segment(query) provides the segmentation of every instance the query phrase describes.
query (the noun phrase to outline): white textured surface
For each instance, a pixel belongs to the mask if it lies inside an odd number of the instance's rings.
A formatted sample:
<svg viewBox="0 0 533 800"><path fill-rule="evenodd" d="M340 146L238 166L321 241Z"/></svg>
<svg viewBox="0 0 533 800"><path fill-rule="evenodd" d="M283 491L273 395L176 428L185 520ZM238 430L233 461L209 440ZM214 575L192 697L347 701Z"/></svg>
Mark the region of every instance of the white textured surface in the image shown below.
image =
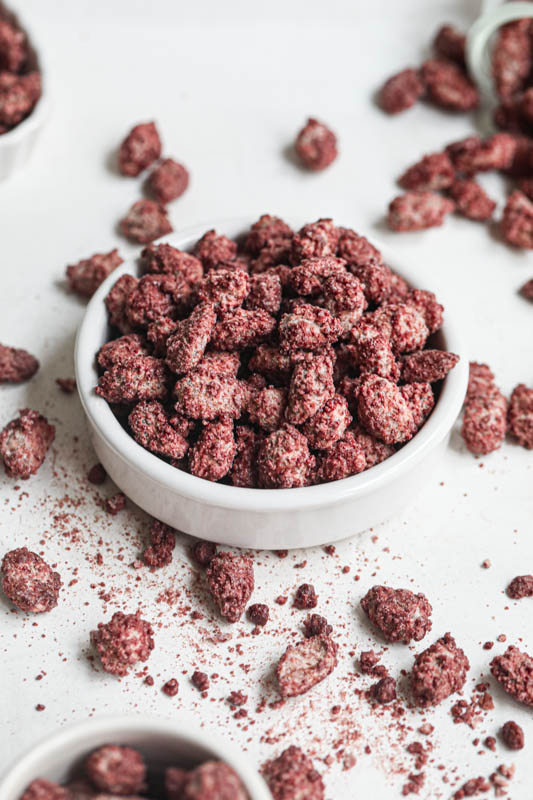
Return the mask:
<svg viewBox="0 0 533 800"><path fill-rule="evenodd" d="M533 274L532 254L509 252L483 227L458 219L425 234L395 236L382 227L383 208L395 191L394 177L421 154L468 133L469 121L422 106L391 120L372 106L372 92L389 73L419 59L439 20L468 24L478 10L475 2L308 2L256 4L241 2L184 4L114 0L113 4L57 0L52 11L37 0L25 0L22 7L47 47L55 111L27 168L0 187L2 293L0 340L27 347L41 359L42 370L28 386L1 389L0 423L4 424L24 404L38 408L58 426L54 458L18 491L4 478L1 485L0 536L3 550L24 543L57 563L66 584L61 604L52 614L34 621L2 604L2 768L24 748L59 725L95 713L187 710L245 746L257 763L294 740L321 757L331 754L341 726L328 723L332 704L352 705L354 727L363 734L353 748L359 763L350 773L323 766L330 800L366 791L384 799L398 797L405 777L385 774L395 734L386 731L385 718L373 719L346 679L354 664L349 652L367 648L375 640L356 608L360 596L375 580L424 590L435 607L432 639L450 629L471 659L469 690L504 644L486 653L480 644L505 631L509 641L531 647L530 600L510 603L502 592L512 576L532 570L531 517L531 454L509 444L481 464L467 454L455 436L436 479L400 519L339 546L333 559L311 549L282 561L267 553L256 556L256 600L271 604L273 621L259 637L249 637L249 623L237 625L231 641L213 646L200 629L212 631L215 623L180 542L172 567L152 575L129 568L146 533L147 519L133 508L113 520L102 513L84 484L85 471L93 462L78 401L57 392L54 377L72 375L72 344L84 305L65 293L62 278L65 264L119 244L124 253L136 252L117 238L114 223L137 197L136 181L118 178L108 166L110 152L134 121L155 117L162 131L166 151L191 167L192 186L170 211L176 229L215 217L270 212L310 218L329 215L392 244L419 271L421 284L435 288L463 329L472 357L490 361L505 392L520 381L531 382L531 307L516 295L517 288ZM530 798L532 716L494 688L495 708L477 731L452 723L449 700L430 719L439 722L433 757L459 779L488 774L501 762L518 765L510 796L515 800ZM298 631L303 613L273 604L273 598L294 588L304 579L314 583L320 596L319 608L341 632L342 654L337 672L311 696L256 715L258 695L276 696L266 678L291 634L274 635L282 627ZM118 608L135 609L139 603L156 627L157 647L148 665L156 683L152 690L134 676L119 682L91 669L85 655L89 631ZM341 157L321 175L305 175L284 157L284 149L308 113L325 118L340 135ZM471 739L493 733L511 717L522 723L530 746L522 754L478 754ZM234 687L248 691L251 726L236 722L221 699ZM203 701L181 673L201 667L222 676ZM68 531L79 529L75 538L53 531L58 500L66 495L83 502L76 510L64 500ZM395 646L384 658L394 674L412 664L411 650ZM433 764L421 797L450 796ZM179 697L169 700L158 689L172 674L182 680ZM181 592L174 606L154 602L168 586ZM186 624L188 603L209 615L195 626ZM483 182L501 199L503 186L496 175ZM366 738L379 732L370 755L360 754ZM99 595L101 581L114 590L107 604ZM229 663L251 665L248 674L237 666L232 678ZM273 745L259 740L266 735L279 741ZM105 565L94 563L99 549ZM488 557L493 567L479 568Z"/></svg>

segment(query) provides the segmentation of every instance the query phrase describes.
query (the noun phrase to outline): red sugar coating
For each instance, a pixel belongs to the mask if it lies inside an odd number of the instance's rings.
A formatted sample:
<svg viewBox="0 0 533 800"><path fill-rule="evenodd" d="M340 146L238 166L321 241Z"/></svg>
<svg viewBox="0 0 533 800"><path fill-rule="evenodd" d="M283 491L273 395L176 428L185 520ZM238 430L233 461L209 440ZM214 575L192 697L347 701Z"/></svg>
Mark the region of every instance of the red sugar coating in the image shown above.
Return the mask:
<svg viewBox="0 0 533 800"><path fill-rule="evenodd" d="M47 612L57 606L59 591L62 585L59 573L54 571L39 555L23 547L10 551L4 555L0 569L0 574L2 590L12 603L24 612L39 613Z"/></svg>
<svg viewBox="0 0 533 800"><path fill-rule="evenodd" d="M462 785L460 789L455 792L452 797L452 800L462 800L466 797L471 797L488 792L491 788L491 783L481 776L470 779Z"/></svg>
<svg viewBox="0 0 533 800"><path fill-rule="evenodd" d="M469 379L466 397L467 402L475 397L485 395L495 388L494 379L495 376L488 365L475 362L470 362L469 369Z"/></svg>
<svg viewBox="0 0 533 800"><path fill-rule="evenodd" d="M386 112L390 114L395 114L406 110L415 104L425 94L425 87L417 70L408 68L396 74L387 80L381 90L379 100L381 108Z"/></svg>
<svg viewBox="0 0 533 800"><path fill-rule="evenodd" d="M257 461L259 485L265 488L294 488L309 485L311 481L311 476L315 466L315 459L309 451L307 440L304 435L291 425L286 425L270 434L260 445Z"/></svg>
<svg viewBox="0 0 533 800"><path fill-rule="evenodd" d="M104 344L97 353L97 362L99 367L104 371L112 367L117 364L123 364L133 357L138 356L148 355L148 347L145 338L140 334L135 333L125 335Z"/></svg>
<svg viewBox="0 0 533 800"><path fill-rule="evenodd" d="M277 315L280 308L282 297L282 287L280 278L274 271L270 270L260 274L252 275L250 279L250 290L245 302L246 309L257 310L262 310L273 316Z"/></svg>
<svg viewBox="0 0 533 800"><path fill-rule="evenodd" d="M203 266L201 260L192 255L182 251L166 243L148 244L141 252L141 265L144 272L154 274L163 273L180 275L190 287L195 286L201 281L203 275Z"/></svg>
<svg viewBox="0 0 533 800"><path fill-rule="evenodd" d="M202 262L205 269L209 270L215 267L222 261L233 261L237 252L237 245L226 236L217 234L213 229L204 234L195 247L194 253Z"/></svg>
<svg viewBox="0 0 533 800"><path fill-rule="evenodd" d="M521 287L520 292L522 296L529 300L533 300L533 279L530 279Z"/></svg>
<svg viewBox="0 0 533 800"><path fill-rule="evenodd" d="M320 634L302 640L295 645L290 645L281 658L276 668L276 673L282 698L301 695L326 678L333 670L337 664L337 645L328 635Z"/></svg>
<svg viewBox="0 0 533 800"><path fill-rule="evenodd" d="M0 127L5 128L12 128L28 116L41 96L41 75L37 72L32 72L22 75L16 75L10 72L0 72Z"/></svg>
<svg viewBox="0 0 533 800"><path fill-rule="evenodd" d="M528 178L526 179L522 179L519 183L518 187L520 191L528 197L528 199L533 200L533 178Z"/></svg>
<svg viewBox="0 0 533 800"><path fill-rule="evenodd" d="M99 623L97 629L91 632L91 642L96 649L106 672L120 676L126 675L131 667L138 662L147 660L154 646L153 633L151 625L140 617L139 612L132 614L125 614L121 612L115 612L109 623Z"/></svg>
<svg viewBox="0 0 533 800"><path fill-rule="evenodd" d="M437 705L464 686L466 679L466 674L470 667L469 662L462 649L458 648L454 639L451 634L447 633L428 648L416 656L411 675L411 687L415 704L421 707Z"/></svg>
<svg viewBox="0 0 533 800"><path fill-rule="evenodd" d="M394 589L381 585L376 585L370 589L361 601L361 606L371 621L380 631L386 640L390 642L402 642L406 644L412 641L420 641L431 629L432 625L431 620L432 608L426 597L422 593L417 594L405 589Z"/></svg>
<svg viewBox="0 0 533 800"><path fill-rule="evenodd" d="M348 347L346 351L351 352L354 362L358 365L361 374L375 374L386 378L390 378L393 382L399 378L399 367L395 360L390 339L385 333L380 333L379 329L368 324L364 317L359 324L352 329L351 336L353 342L352 349Z"/></svg>
<svg viewBox="0 0 533 800"><path fill-rule="evenodd" d="M447 153L436 153L425 155L421 160L409 168L399 179L399 185L406 190L427 191L436 191L448 188L452 185L455 177L455 170Z"/></svg>
<svg viewBox="0 0 533 800"><path fill-rule="evenodd" d="M104 372L99 379L98 385L95 390L96 394L102 397L110 403L117 403L132 404L144 400L163 400L167 394L165 363L161 360L150 356L137 356L129 359L123 364L117 364Z"/></svg>
<svg viewBox="0 0 533 800"><path fill-rule="evenodd" d="M449 59L456 62L461 65L464 65L465 57L466 36L455 28L453 25L445 24L439 28L433 42L433 46L436 52L445 59Z"/></svg>
<svg viewBox="0 0 533 800"><path fill-rule="evenodd" d="M320 410L305 422L302 430L312 448L327 450L342 438L352 419L346 399L339 394L335 394L324 404Z"/></svg>
<svg viewBox="0 0 533 800"><path fill-rule="evenodd" d="M136 328L142 328L147 327L149 323L161 317L174 314L181 299L187 292L187 288L182 277L177 274L148 274L141 278L126 298L125 309L126 315L131 325Z"/></svg>
<svg viewBox="0 0 533 800"><path fill-rule="evenodd" d="M396 303L405 302L409 297L410 291L409 286L405 280L399 275L397 273L391 272L391 283L390 290L387 296L388 302Z"/></svg>
<svg viewBox="0 0 533 800"><path fill-rule="evenodd" d="M222 417L205 424L196 443L192 446L189 452L189 466L191 474L197 477L212 481L219 481L230 471L236 451L236 445L234 437L234 425L232 417Z"/></svg>
<svg viewBox="0 0 533 800"><path fill-rule="evenodd" d="M319 614L314 613L307 616L303 623L304 629L304 634L305 638L309 638L321 635L330 636L333 630L332 626L328 624L327 620Z"/></svg>
<svg viewBox="0 0 533 800"><path fill-rule="evenodd" d="M259 436L252 427L245 425L238 425L235 430L236 446L236 452L231 471L231 480L233 485L240 487L253 488L257 487L257 453L260 442Z"/></svg>
<svg viewBox="0 0 533 800"><path fill-rule="evenodd" d="M254 588L254 575L252 559L247 556L234 555L228 552L222 552L216 554L212 559L207 570L207 584L211 594L220 611L221 615L229 622L234 623L240 619L246 607Z"/></svg>
<svg viewBox="0 0 533 800"><path fill-rule="evenodd" d="M276 327L276 319L262 309L250 310L239 308L221 315L215 328L212 340L212 347L217 350L223 350L227 351L240 350L253 346L270 335Z"/></svg>
<svg viewBox="0 0 533 800"><path fill-rule="evenodd" d="M361 429L358 425L354 425L350 432L354 437L357 448L364 454L365 460L365 465L364 469L368 469L373 466L380 463L395 453L394 447L385 444Z"/></svg>
<svg viewBox="0 0 533 800"><path fill-rule="evenodd" d="M373 698L377 703L386 704L393 702L397 698L396 689L396 683L395 679L389 676L387 676L380 679L371 689L371 693Z"/></svg>
<svg viewBox="0 0 533 800"><path fill-rule="evenodd" d="M167 800L182 800L182 792L189 776L189 771L178 767L167 767L165 770L165 791Z"/></svg>
<svg viewBox="0 0 533 800"><path fill-rule="evenodd" d="M511 581L506 590L509 597L513 599L520 599L524 597L528 597L533 596L533 575L523 575L521 576L517 576Z"/></svg>
<svg viewBox="0 0 533 800"><path fill-rule="evenodd" d="M188 318L178 323L175 330L168 338L166 344L166 355L165 362L172 371L178 374L187 373L199 363L210 340L216 325L216 315L214 305L209 302L201 302L193 310Z"/></svg>
<svg viewBox="0 0 533 800"><path fill-rule="evenodd" d="M416 309L423 317L430 334L434 333L442 327L444 307L438 303L434 293L426 290L415 289L411 292L407 301L408 305Z"/></svg>
<svg viewBox="0 0 533 800"><path fill-rule="evenodd" d="M267 605L261 603L257 603L248 607L247 611L247 615L249 619L254 625L263 626L268 622L269 616L269 609Z"/></svg>
<svg viewBox="0 0 533 800"><path fill-rule="evenodd" d="M410 383L400 387L400 393L410 408L415 426L418 428L423 424L435 406L435 401L431 385L426 382L421 383L420 382Z"/></svg>
<svg viewBox="0 0 533 800"><path fill-rule="evenodd" d="M192 684L201 692L208 690L210 685L210 681L208 675L205 673L197 670L192 673L191 680Z"/></svg>
<svg viewBox="0 0 533 800"><path fill-rule="evenodd" d="M519 384L514 389L511 396L509 404L508 420L510 433L517 441L522 446L528 449L533 449L533 389L529 388L523 384Z"/></svg>
<svg viewBox="0 0 533 800"><path fill-rule="evenodd" d="M496 202L491 199L480 185L476 181L469 179L460 179L455 181L449 189L450 195L456 205L456 212L472 220L484 221L491 218L496 207Z"/></svg>
<svg viewBox="0 0 533 800"><path fill-rule="evenodd" d="M528 199L521 191L516 190L511 193L508 199L504 209L500 227L502 235L505 241L513 246L530 249L533 248L533 202Z"/></svg>
<svg viewBox="0 0 533 800"><path fill-rule="evenodd" d="M320 299L321 305L339 320L342 329L341 336L348 335L352 327L358 322L367 306L367 302L363 284L356 276L345 271L343 273L329 277L324 282Z"/></svg>
<svg viewBox="0 0 533 800"><path fill-rule="evenodd" d="M96 750L90 755L85 764L85 771L92 784L99 790L118 795L134 794L143 790L146 776L146 769L143 758L139 752L131 748L108 744Z"/></svg>
<svg viewBox="0 0 533 800"><path fill-rule="evenodd" d="M28 57L28 45L25 33L6 19L0 19L0 69L15 73L20 72L23 68Z"/></svg>
<svg viewBox="0 0 533 800"><path fill-rule="evenodd" d="M312 761L299 747L291 746L282 752L280 756L265 763L262 769L262 773L272 794L273 800L325 800L325 788L320 774L314 769Z"/></svg>
<svg viewBox="0 0 533 800"><path fill-rule="evenodd" d="M249 369L256 373L260 373L266 376L270 380L281 382L285 382L290 374L291 368L291 360L289 354L284 353L278 348L264 344L260 344L255 350L249 362Z"/></svg>
<svg viewBox="0 0 533 800"><path fill-rule="evenodd" d="M531 70L532 65L530 35L530 19L522 19L510 22L499 29L492 53L492 72L497 93L504 100L510 99L517 92L521 89Z"/></svg>
<svg viewBox="0 0 533 800"><path fill-rule="evenodd" d="M245 249L253 255L258 255L262 249L273 243L281 241L289 241L292 237L292 230L281 218L268 214L263 214L251 227L246 239L245 245Z"/></svg>
<svg viewBox="0 0 533 800"><path fill-rule="evenodd" d="M173 231L172 226L168 218L165 207L154 201L147 199L141 199L133 204L127 214L120 222L120 229L124 236L137 243L146 244Z"/></svg>
<svg viewBox="0 0 533 800"><path fill-rule="evenodd" d="M160 162L149 175L147 183L149 191L157 202L164 205L180 197L186 191L189 181L189 175L187 169L181 164L170 158Z"/></svg>
<svg viewBox="0 0 533 800"><path fill-rule="evenodd" d="M161 690L166 696L171 697L176 696L179 692L179 686L178 682L175 678L171 678L163 685Z"/></svg>
<svg viewBox="0 0 533 800"><path fill-rule="evenodd" d="M367 467L366 457L363 445L351 431L346 431L343 437L327 450L323 455L319 462L318 476L322 482L329 482L339 480L364 471Z"/></svg>
<svg viewBox="0 0 533 800"><path fill-rule="evenodd" d="M120 277L115 283L104 300L107 309L110 324L116 327L124 334L131 332L131 325L126 316L126 301L129 295L137 285L138 281L133 275L125 274Z"/></svg>
<svg viewBox="0 0 533 800"><path fill-rule="evenodd" d="M331 357L327 354L307 354L295 364L290 381L286 419L294 425L302 424L315 415L328 399L335 394L335 388L333 382L333 367Z"/></svg>
<svg viewBox="0 0 533 800"><path fill-rule="evenodd" d="M206 373L225 375L236 377L240 366L240 357L238 352L229 352L219 351L213 352L205 353L202 359L197 366L197 371L202 371Z"/></svg>
<svg viewBox="0 0 533 800"><path fill-rule="evenodd" d="M313 118L309 118L306 124L298 134L295 144L295 149L298 156L306 168L316 171L325 169L334 161L337 156L337 142L335 134L324 124Z"/></svg>
<svg viewBox="0 0 533 800"><path fill-rule="evenodd" d="M346 262L351 267L361 267L382 264L383 260L380 251L374 246L363 236L356 233L353 229L343 228L337 228L337 255Z"/></svg>
<svg viewBox="0 0 533 800"><path fill-rule="evenodd" d="M467 111L477 107L479 100L477 90L464 71L455 63L443 58L436 58L425 61L421 69L421 77L426 87L428 99L439 107L454 111Z"/></svg>
<svg viewBox="0 0 533 800"><path fill-rule="evenodd" d="M76 382L74 378L56 378L56 384L62 393L70 395L76 391Z"/></svg>
<svg viewBox="0 0 533 800"><path fill-rule="evenodd" d="M381 441L387 444L393 444L405 441L411 438L415 432L415 426L412 413L396 384L375 375L366 375L362 380L359 391L357 411L358 419L363 428Z"/></svg>
<svg viewBox="0 0 533 800"><path fill-rule="evenodd" d="M91 297L105 279L119 266L124 262L118 253L117 248L107 253L96 253L89 258L80 260L77 264L66 267L66 274L71 290L85 297Z"/></svg>
<svg viewBox="0 0 533 800"><path fill-rule="evenodd" d="M212 420L217 417L229 415L233 418L237 418L241 415L246 399L246 394L242 382L228 375L217 373L211 370L203 370L197 368L178 381L175 387L175 395L177 399L175 410L187 417L194 419Z"/></svg>
<svg viewBox="0 0 533 800"><path fill-rule="evenodd" d="M25 480L37 472L44 460L47 452L55 437L55 427L49 424L46 418L36 411L26 408L19 411L19 417L8 423L0 433L0 454L8 477L17 477Z"/></svg>
<svg viewBox="0 0 533 800"><path fill-rule="evenodd" d="M341 259L331 256L322 256L320 257L312 257L302 260L298 266L294 266L289 275L289 282L294 291L300 295L315 295L320 292L327 278L344 274L346 270L345 262Z"/></svg>
<svg viewBox="0 0 533 800"><path fill-rule="evenodd" d="M96 485L102 485L105 481L107 477L107 474L103 466L99 462L90 469L88 473L87 478L90 482Z"/></svg>
<svg viewBox="0 0 533 800"><path fill-rule="evenodd" d="M282 316L279 325L280 348L283 352L293 352L301 349L308 350L320 350L329 344L334 343L339 337L342 331L339 321L324 308L304 303L293 307L292 311Z"/></svg>
<svg viewBox="0 0 533 800"><path fill-rule="evenodd" d="M455 354L444 351L436 350L423 350L403 357L402 362L402 369L401 376L402 380L408 383L421 382L434 382L444 379L450 370L456 365L459 360L459 356Z"/></svg>
<svg viewBox="0 0 533 800"><path fill-rule="evenodd" d="M45 779L40 778L35 780L29 785L20 798L20 800L72 800L71 795L68 789Z"/></svg>
<svg viewBox="0 0 533 800"><path fill-rule="evenodd" d="M258 425L264 430L270 432L279 428L283 423L284 414L286 406L287 389L269 386L258 390L252 387L247 405L250 422Z"/></svg>
<svg viewBox="0 0 533 800"><path fill-rule="evenodd" d="M477 395L467 400L464 410L463 423L461 433L469 451L475 454L486 455L500 447L505 437L507 429L507 400L496 387L492 387L484 395Z"/></svg>
<svg viewBox="0 0 533 800"><path fill-rule="evenodd" d="M32 378L39 368L39 361L27 351L23 349L11 347L0 344L0 383L22 383Z"/></svg>
<svg viewBox="0 0 533 800"><path fill-rule="evenodd" d="M392 200L389 206L387 221L391 229L400 232L409 232L442 225L446 215L455 210L454 201L433 192L417 192L411 191L399 196Z"/></svg>
<svg viewBox="0 0 533 800"><path fill-rule="evenodd" d="M172 555L176 542L175 530L161 521L153 519L150 529L150 543L143 552L143 560L146 565L151 568L160 568L171 563L172 559Z"/></svg>
<svg viewBox="0 0 533 800"><path fill-rule="evenodd" d="M233 769L223 762L207 761L194 769L189 775L182 792L181 800L248 800L248 795L240 779Z"/></svg>
<svg viewBox="0 0 533 800"><path fill-rule="evenodd" d="M216 544L206 541L200 540L195 543L192 549L192 554L193 558L197 564L203 567L207 567L217 552L217 548Z"/></svg>
<svg viewBox="0 0 533 800"><path fill-rule="evenodd" d="M182 459L187 451L189 446L187 440L170 424L168 415L160 401L152 401L142 401L138 403L128 417L128 424L135 440L145 448L158 455L178 460Z"/></svg>
<svg viewBox="0 0 533 800"><path fill-rule="evenodd" d="M119 154L119 167L122 174L135 177L161 156L161 142L154 122L139 123L134 127L120 145Z"/></svg>
<svg viewBox="0 0 533 800"><path fill-rule="evenodd" d="M329 218L322 218L315 222L306 224L293 236L291 248L291 261L296 267L302 260L313 257L330 256L335 256L339 239L340 231Z"/></svg>
<svg viewBox="0 0 533 800"><path fill-rule="evenodd" d="M106 498L104 505L106 512L112 515L115 515L122 511L125 507L126 503L126 496L120 492L110 497Z"/></svg>
<svg viewBox="0 0 533 800"><path fill-rule="evenodd" d="M293 605L296 608L301 610L315 608L318 602L318 597L314 585L305 583L299 586L295 594Z"/></svg>
<svg viewBox="0 0 533 800"><path fill-rule="evenodd" d="M241 270L231 270L218 268L209 272L198 287L197 296L200 302L212 303L218 312L226 312L237 308L242 305L250 290L250 280L248 274Z"/></svg>
<svg viewBox="0 0 533 800"><path fill-rule="evenodd" d="M521 651L516 646L509 646L503 655L497 656L490 662L490 669L493 676L501 685L504 690L518 701L529 706L533 706L533 658L526 653Z"/></svg>
<svg viewBox="0 0 533 800"><path fill-rule="evenodd" d="M502 739L507 747L512 750L519 750L524 748L524 733L522 728L514 721L508 721L502 726L501 733Z"/></svg>
<svg viewBox="0 0 533 800"><path fill-rule="evenodd" d="M446 152L457 170L469 175L482 171L497 170L505 170L509 168L513 160L516 148L516 138L508 133L503 132L494 134L484 140L476 134L452 143L446 147Z"/></svg>

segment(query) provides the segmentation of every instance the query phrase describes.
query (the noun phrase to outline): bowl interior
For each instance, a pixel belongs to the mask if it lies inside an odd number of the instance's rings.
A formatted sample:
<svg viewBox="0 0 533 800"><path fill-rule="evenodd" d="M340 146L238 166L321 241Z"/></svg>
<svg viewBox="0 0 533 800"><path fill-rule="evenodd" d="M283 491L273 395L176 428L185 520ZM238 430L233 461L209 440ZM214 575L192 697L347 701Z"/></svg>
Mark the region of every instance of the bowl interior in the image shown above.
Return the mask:
<svg viewBox="0 0 533 800"><path fill-rule="evenodd" d="M81 777L85 760L94 749L110 743L134 747L142 753L148 766L148 776L151 790L157 796L163 796L164 774L165 767L174 766L191 768L209 760L222 760L229 764L240 776L252 800L268 800L269 794L261 777L245 757L237 753L218 736L197 729L189 720L179 719L173 722L159 719L123 718L95 719L80 725L69 726L36 746L19 760L0 783L0 795L3 800L19 800L21 794L30 782L40 777L62 784Z"/></svg>
<svg viewBox="0 0 533 800"><path fill-rule="evenodd" d="M448 319L433 340L435 346L461 355L461 360L442 383L434 410L425 424L411 440L387 460L365 472L336 482L295 489L249 489L214 483L198 478L173 467L140 446L119 423L105 400L93 393L99 377L94 357L100 346L108 340L109 332L104 298L119 276L126 273L138 274L137 264L131 262L123 265L112 273L91 299L77 337L75 358L77 381L81 399L90 422L105 437L108 444L134 469L141 473L145 473L173 491L214 506L264 512L292 510L304 504L308 507L326 505L357 494L364 496L380 482L390 480L447 436L461 408L465 395L468 376L468 363L453 325ZM240 238L254 220L241 219L216 221L167 237L165 241L183 250L189 250L206 230L213 228L231 238ZM413 286L421 285L418 277L386 247L380 247L386 262Z"/></svg>

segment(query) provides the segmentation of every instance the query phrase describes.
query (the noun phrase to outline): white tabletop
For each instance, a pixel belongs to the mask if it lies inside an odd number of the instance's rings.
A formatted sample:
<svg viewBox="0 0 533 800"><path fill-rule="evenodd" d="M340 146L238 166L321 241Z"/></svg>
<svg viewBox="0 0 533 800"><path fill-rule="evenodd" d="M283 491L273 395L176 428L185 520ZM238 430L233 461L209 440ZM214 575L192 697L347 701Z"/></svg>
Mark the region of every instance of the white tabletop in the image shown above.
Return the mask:
<svg viewBox="0 0 533 800"><path fill-rule="evenodd" d="M247 749L257 765L293 742L315 755L331 800L373 793L382 800L398 797L415 760L404 748L415 739L421 716L408 712L404 721L415 730L401 737L387 710L379 717L353 689L369 687L371 680L357 676L354 654L378 644L357 606L361 595L376 582L424 591L434 606L433 630L423 645L389 648L383 659L394 675L410 667L414 654L449 629L472 662L465 697L488 671L489 658L505 649L496 636L533 650L530 622L532 600L508 601L503 590L513 576L533 571L531 535L531 454L510 444L481 461L469 456L456 433L437 473L420 491L418 501L398 518L337 546L335 557L318 549L293 553L284 562L268 552L255 555L256 600L270 604L272 622L255 638L246 620L232 627L219 623L186 552L191 540L181 537L172 566L155 573L130 568L147 534L148 518L134 506L113 519L100 510L95 498L113 493L109 483L100 489L87 485L85 474L94 461L78 399L58 392L54 378L72 376L73 339L85 304L64 291L64 265L116 245L124 255L137 252L116 234L115 223L139 195L139 181L118 177L109 166L109 155L134 122L156 118L167 153L191 168L191 188L170 209L175 229L216 218L268 212L312 220L324 215L397 248L419 273L421 286L434 289L462 329L469 356L490 363L504 392L533 379L530 355L532 307L517 295L518 286L533 275L532 254L507 250L483 225L451 218L442 229L407 236L389 233L381 221L398 175L413 160L472 130L468 117L447 115L422 105L392 119L372 105L374 91L391 72L420 60L439 21L455 21L464 27L474 19L478 3L449 0L270 2L262 5L235 0L196 3L68 0L21 0L19 7L41 35L55 108L31 164L0 188L1 292L0 341L29 348L41 360L41 372L26 386L1 388L0 425L7 423L20 407L31 406L46 414L58 429L53 452L37 476L22 484L3 478L0 488L0 549L26 545L57 564L65 584L57 610L33 620L2 602L2 743L0 768L35 741L67 722L112 712L191 714ZM495 705L475 730L452 723L450 699L425 717L437 727L422 797L448 797L464 779L492 773L499 763L518 765L510 793L514 800L531 797L532 715L492 686ZM314 584L320 597L318 609L336 629L341 653L336 673L307 696L257 713L259 699L276 700L270 668L298 632L305 613L273 602L305 580ZM147 666L156 683L151 689L134 675L120 681L92 668L87 658L89 631L118 609L134 611L138 606L156 629L156 647ZM283 154L308 114L323 118L339 133L339 159L322 174L305 174ZM494 754L471 740L495 734L508 718L523 724L528 745L522 753L510 754L499 741ZM248 720L235 720L224 699L233 688L248 693ZM186 677L196 668L220 674L203 700ZM174 675L180 682L180 694L172 700L160 692L161 684ZM340 748L357 756L357 766L345 772L335 756ZM505 194L498 175L482 181L501 202ZM233 637L218 645L208 640L218 626ZM330 708L341 704L340 722L331 721ZM200 610L206 618L193 622L189 611ZM481 647L486 640L497 642L490 653ZM319 762L333 755L332 766Z"/></svg>

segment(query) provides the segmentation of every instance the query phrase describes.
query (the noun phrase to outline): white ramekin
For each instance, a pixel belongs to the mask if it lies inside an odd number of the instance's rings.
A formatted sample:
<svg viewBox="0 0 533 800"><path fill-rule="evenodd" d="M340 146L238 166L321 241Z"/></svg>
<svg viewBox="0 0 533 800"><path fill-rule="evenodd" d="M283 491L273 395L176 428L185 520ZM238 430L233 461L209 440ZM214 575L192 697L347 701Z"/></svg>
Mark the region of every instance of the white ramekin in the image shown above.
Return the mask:
<svg viewBox="0 0 533 800"><path fill-rule="evenodd" d="M194 766L210 759L221 760L231 766L240 777L251 800L271 800L271 795L258 772L258 765L252 763L243 751L228 744L222 733L216 735L197 728L190 718L183 716L173 720L136 716L122 716L106 718L94 718L80 724L68 725L34 746L11 766L0 781L0 800L19 800L24 790L32 780L40 777L60 783L68 781L72 776L72 770L80 767L91 751L105 744L117 744L131 746L140 750L149 766L156 771L162 770L167 766Z"/></svg>
<svg viewBox="0 0 533 800"><path fill-rule="evenodd" d="M97 455L110 476L125 494L151 515L184 532L222 544L262 549L294 548L323 544L344 538L375 525L393 516L414 497L420 495L434 465L439 462L464 399L468 377L468 362L452 322L448 318L438 336L438 346L461 355L461 359L445 380L433 413L417 435L389 459L365 472L336 482L295 489L273 490L238 488L203 480L175 468L143 448L121 427L106 401L94 393L98 378L95 361L95 353L107 339L108 328L104 297L121 274L135 272L135 265L129 262L113 272L91 299L77 337L75 349L76 381ZM232 238L242 235L252 221L235 220L202 225L170 237L169 243L184 250L190 248L205 231L212 227ZM414 286L418 282L412 272L400 262L388 248L381 248L386 262Z"/></svg>
<svg viewBox="0 0 533 800"><path fill-rule="evenodd" d="M484 101L491 104L499 101L495 93L491 65L491 45L493 36L501 26L520 18L533 17L533 2L526 2L520 0L513 2L504 2L500 0L489 2L483 4L482 12L468 32L466 46L466 58L469 72L475 81Z"/></svg>
<svg viewBox="0 0 533 800"><path fill-rule="evenodd" d="M8 13L26 34L41 74L42 82L42 94L29 116L7 133L0 135L0 181L5 180L24 165L29 158L39 137L48 117L50 105L47 75L38 41L34 37L32 28L26 24L26 20L21 20L18 15L5 8ZM0 12L4 6L0 1Z"/></svg>

